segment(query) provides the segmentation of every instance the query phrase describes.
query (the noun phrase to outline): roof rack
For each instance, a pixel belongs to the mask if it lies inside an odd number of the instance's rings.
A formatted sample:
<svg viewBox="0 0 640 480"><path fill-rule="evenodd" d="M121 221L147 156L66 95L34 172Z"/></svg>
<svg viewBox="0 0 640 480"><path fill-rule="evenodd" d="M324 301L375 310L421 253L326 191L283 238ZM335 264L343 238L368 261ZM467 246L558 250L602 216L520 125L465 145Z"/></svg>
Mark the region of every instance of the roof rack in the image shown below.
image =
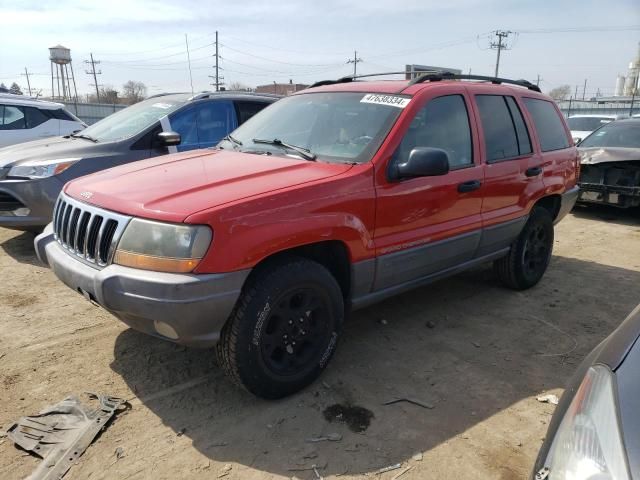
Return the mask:
<svg viewBox="0 0 640 480"><path fill-rule="evenodd" d="M494 84L509 84L516 85L527 88L532 91L541 92L540 88L536 85L524 79L514 80L497 77L484 76L465 74L456 74L448 72L442 72L438 73L431 73L419 76L409 82L409 86L425 82L426 81L434 82L436 81L457 79L464 80L475 80L488 81Z"/></svg>
<svg viewBox="0 0 640 480"><path fill-rule="evenodd" d="M429 71L415 72L423 74L409 81L409 86L427 81L436 81L456 79L465 80L475 80L488 81L494 84L511 84L521 86L537 92L541 91L538 86L524 79L518 80L512 80L503 78L465 74L456 74L444 71L433 70ZM362 78L391 75L405 75L410 72L402 71L390 72L342 77L336 80L326 80L318 81L307 88L311 88L328 85L353 82L358 79Z"/></svg>

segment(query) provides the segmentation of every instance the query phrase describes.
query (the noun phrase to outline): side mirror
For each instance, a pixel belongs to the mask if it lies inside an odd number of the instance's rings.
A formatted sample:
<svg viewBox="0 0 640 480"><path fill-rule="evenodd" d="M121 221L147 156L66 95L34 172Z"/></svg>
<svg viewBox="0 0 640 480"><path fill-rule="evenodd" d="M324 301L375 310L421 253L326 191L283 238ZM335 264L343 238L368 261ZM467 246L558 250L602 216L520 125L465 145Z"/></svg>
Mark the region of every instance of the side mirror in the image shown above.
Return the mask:
<svg viewBox="0 0 640 480"><path fill-rule="evenodd" d="M164 147L175 146L181 144L181 136L179 133L172 131L166 132L161 132L157 134L157 142L158 146Z"/></svg>
<svg viewBox="0 0 640 480"><path fill-rule="evenodd" d="M394 179L400 179L427 176L437 176L446 175L449 171L449 158L447 152L441 149L428 147L417 147L412 149L407 160L403 163L398 164L395 169Z"/></svg>

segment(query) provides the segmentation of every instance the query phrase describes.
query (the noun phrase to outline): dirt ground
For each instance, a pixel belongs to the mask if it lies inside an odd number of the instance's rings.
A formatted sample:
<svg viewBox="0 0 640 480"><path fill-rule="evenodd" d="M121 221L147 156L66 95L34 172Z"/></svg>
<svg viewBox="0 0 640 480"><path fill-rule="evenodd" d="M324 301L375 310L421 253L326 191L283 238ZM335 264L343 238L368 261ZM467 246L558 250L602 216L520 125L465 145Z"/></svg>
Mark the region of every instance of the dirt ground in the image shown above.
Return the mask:
<svg viewBox="0 0 640 480"><path fill-rule="evenodd" d="M32 414L72 393L101 392L130 399L132 409L118 416L64 477L70 479L234 479L317 478L310 468L314 463L325 478L393 478L402 469L376 475L376 470L399 463L410 468L400 479L526 479L544 437L554 406L537 402L535 396L548 392L559 394L581 359L617 326L640 300L640 214L592 208L576 210L557 226L554 255L549 271L538 286L526 292L507 291L498 284L488 265L392 299L352 315L334 359L321 379L301 393L275 403L259 400L233 387L216 366L210 351L187 349L134 332L60 283L49 270L39 265L32 249L32 234L0 230L0 431L22 416ZM15 447L8 439L0 437L0 479L18 479L27 476L39 461ZM336 404L366 408L374 414L367 429L355 433L345 424L327 421L324 411ZM416 399L433 408L404 403L382 405L400 396ZM307 438L340 433L342 440L310 443Z"/></svg>

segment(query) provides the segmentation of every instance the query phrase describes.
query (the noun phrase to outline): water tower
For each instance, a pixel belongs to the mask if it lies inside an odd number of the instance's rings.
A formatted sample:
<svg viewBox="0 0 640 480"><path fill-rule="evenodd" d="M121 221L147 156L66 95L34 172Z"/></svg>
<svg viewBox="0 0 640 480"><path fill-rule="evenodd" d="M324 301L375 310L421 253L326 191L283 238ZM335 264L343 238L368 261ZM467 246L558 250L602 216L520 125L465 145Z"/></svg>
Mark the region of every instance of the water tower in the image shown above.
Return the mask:
<svg viewBox="0 0 640 480"><path fill-rule="evenodd" d="M61 45L58 45L50 48L49 47L51 66L52 98L64 100L73 100L77 101L77 92L70 51L71 50ZM73 83L73 91L70 85ZM69 75L69 68L71 71L71 75Z"/></svg>

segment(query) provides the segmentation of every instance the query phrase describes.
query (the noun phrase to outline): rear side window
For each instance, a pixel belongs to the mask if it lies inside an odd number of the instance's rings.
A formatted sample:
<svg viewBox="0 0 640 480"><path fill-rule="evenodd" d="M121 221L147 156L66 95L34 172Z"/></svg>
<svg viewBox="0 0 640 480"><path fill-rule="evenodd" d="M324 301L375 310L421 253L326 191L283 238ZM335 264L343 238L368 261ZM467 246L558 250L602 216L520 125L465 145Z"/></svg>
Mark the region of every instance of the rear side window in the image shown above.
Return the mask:
<svg viewBox="0 0 640 480"><path fill-rule="evenodd" d="M50 118L54 118L60 120L72 121L76 121L68 112L63 109L57 109L53 110L47 110L43 111L44 114L49 116Z"/></svg>
<svg viewBox="0 0 640 480"><path fill-rule="evenodd" d="M34 107L23 107L25 115L27 128L34 128L49 120L49 117L39 109Z"/></svg>
<svg viewBox="0 0 640 480"><path fill-rule="evenodd" d="M570 145L569 140L566 134L563 122L554 106L551 102L544 100L529 98L523 98L524 102L527 109L531 115L540 141L542 151L544 152L568 148Z"/></svg>
<svg viewBox="0 0 640 480"><path fill-rule="evenodd" d="M25 115L20 107L9 105L0 105L0 130L8 130L23 129L27 128L26 125Z"/></svg>
<svg viewBox="0 0 640 480"><path fill-rule="evenodd" d="M267 106L269 105L268 103L258 102L247 102L239 101L235 103L237 112L238 120L238 124L240 125L245 122Z"/></svg>
<svg viewBox="0 0 640 480"><path fill-rule="evenodd" d="M416 147L430 147L443 149L448 153L450 165L452 169L468 166L473 163L471 133L468 114L464 98L460 95L449 95L435 98L429 101L416 115L395 154L394 161L401 162L407 159L412 149Z"/></svg>
<svg viewBox="0 0 640 480"><path fill-rule="evenodd" d="M477 95L476 100L479 110L484 134L487 162L495 162L518 157L532 152L529 136L521 113L515 101L512 97L493 95Z"/></svg>

